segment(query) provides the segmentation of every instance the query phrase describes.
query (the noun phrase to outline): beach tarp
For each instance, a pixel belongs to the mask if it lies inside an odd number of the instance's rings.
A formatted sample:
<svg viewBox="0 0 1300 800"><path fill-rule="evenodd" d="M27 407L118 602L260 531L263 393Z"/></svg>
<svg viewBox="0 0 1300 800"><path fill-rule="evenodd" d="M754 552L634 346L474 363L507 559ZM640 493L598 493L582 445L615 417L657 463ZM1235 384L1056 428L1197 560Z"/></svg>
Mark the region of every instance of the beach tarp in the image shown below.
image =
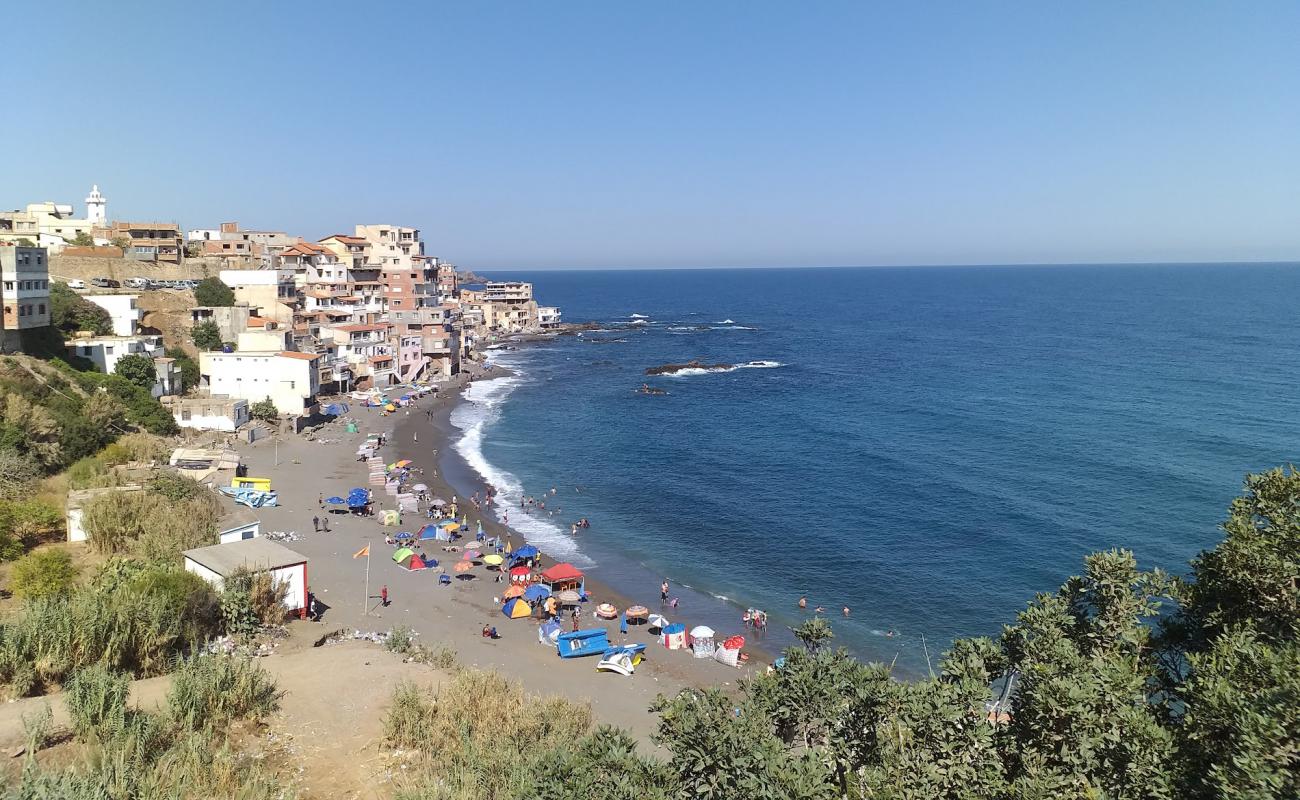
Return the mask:
<svg viewBox="0 0 1300 800"><path fill-rule="evenodd" d="M349 409L348 405L344 403L332 403L324 406L323 413L332 416L341 416L348 413Z"/></svg>
<svg viewBox="0 0 1300 800"><path fill-rule="evenodd" d="M502 614L511 619L519 619L531 616L532 610L528 603L519 598L512 598L505 603L502 607Z"/></svg>
<svg viewBox="0 0 1300 800"><path fill-rule="evenodd" d="M237 503L253 508L271 507L278 506L278 494L273 491L261 491L249 488L219 487L221 493L231 498Z"/></svg>

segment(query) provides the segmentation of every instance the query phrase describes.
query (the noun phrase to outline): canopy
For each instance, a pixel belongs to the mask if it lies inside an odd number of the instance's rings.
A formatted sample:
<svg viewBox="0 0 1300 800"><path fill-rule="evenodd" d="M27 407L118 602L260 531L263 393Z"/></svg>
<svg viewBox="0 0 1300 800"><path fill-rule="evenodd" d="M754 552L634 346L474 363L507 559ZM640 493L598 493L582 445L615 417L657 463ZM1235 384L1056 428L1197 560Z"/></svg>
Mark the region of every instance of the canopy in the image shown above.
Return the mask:
<svg viewBox="0 0 1300 800"><path fill-rule="evenodd" d="M509 573L512 578L526 577L531 574L531 570L526 565L510 568Z"/></svg>
<svg viewBox="0 0 1300 800"><path fill-rule="evenodd" d="M526 600L534 602L541 600L550 596L551 592L549 588L540 584L533 584L524 591L523 596Z"/></svg>
<svg viewBox="0 0 1300 800"><path fill-rule="evenodd" d="M505 602L502 608L502 614L511 619L516 619L525 618L531 616L532 610L528 603L519 598L513 598Z"/></svg>
<svg viewBox="0 0 1300 800"><path fill-rule="evenodd" d="M467 572L474 568L472 562L466 561L458 561L453 567L453 571L460 573Z"/></svg>
<svg viewBox="0 0 1300 800"><path fill-rule="evenodd" d="M513 552L511 557L518 559L523 559L534 558L540 554L540 551L535 547L531 545L524 545Z"/></svg>
<svg viewBox="0 0 1300 800"><path fill-rule="evenodd" d="M580 602L580 596L575 590L564 590L555 595L561 604L566 605L574 605Z"/></svg>
<svg viewBox="0 0 1300 800"><path fill-rule="evenodd" d="M401 562L402 560L414 555L414 551L409 548L403 547L397 549L394 553L392 559L395 562Z"/></svg>
<svg viewBox="0 0 1300 800"><path fill-rule="evenodd" d="M690 634L692 638L711 638L715 636L715 631L707 626L701 625L691 629Z"/></svg>
<svg viewBox="0 0 1300 800"><path fill-rule="evenodd" d="M502 596L505 598L510 598L521 597L525 595L525 591L522 585L516 584L506 589Z"/></svg>
<svg viewBox="0 0 1300 800"><path fill-rule="evenodd" d="M493 566L498 566L503 563L503 559L500 555L494 554L490 554L483 558L484 563Z"/></svg>
<svg viewBox="0 0 1300 800"><path fill-rule="evenodd" d="M541 578L546 581L551 583L564 581L579 580L583 578L583 573L571 564L567 562L563 562L554 565L541 573Z"/></svg>

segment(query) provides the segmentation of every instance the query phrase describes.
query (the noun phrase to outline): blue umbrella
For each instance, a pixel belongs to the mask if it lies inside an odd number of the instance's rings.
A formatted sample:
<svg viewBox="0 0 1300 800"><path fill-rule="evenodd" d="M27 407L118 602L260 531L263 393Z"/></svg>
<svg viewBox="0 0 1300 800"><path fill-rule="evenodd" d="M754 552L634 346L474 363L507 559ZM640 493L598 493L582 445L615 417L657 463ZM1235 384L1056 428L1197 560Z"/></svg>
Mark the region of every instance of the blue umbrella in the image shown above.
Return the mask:
<svg viewBox="0 0 1300 800"><path fill-rule="evenodd" d="M404 539L409 539L414 537L413 533L407 531L403 531L396 534L394 538L399 540Z"/></svg>
<svg viewBox="0 0 1300 800"><path fill-rule="evenodd" d="M514 551L513 557L517 559L523 559L536 557L540 551L535 547L530 545L526 545Z"/></svg>
<svg viewBox="0 0 1300 800"><path fill-rule="evenodd" d="M333 496L328 498L327 498L325 502L338 505L346 503L343 497Z"/></svg>
<svg viewBox="0 0 1300 800"><path fill-rule="evenodd" d="M533 584L526 589L523 597L530 602L534 602L542 600L550 596L551 590L546 586L539 584Z"/></svg>

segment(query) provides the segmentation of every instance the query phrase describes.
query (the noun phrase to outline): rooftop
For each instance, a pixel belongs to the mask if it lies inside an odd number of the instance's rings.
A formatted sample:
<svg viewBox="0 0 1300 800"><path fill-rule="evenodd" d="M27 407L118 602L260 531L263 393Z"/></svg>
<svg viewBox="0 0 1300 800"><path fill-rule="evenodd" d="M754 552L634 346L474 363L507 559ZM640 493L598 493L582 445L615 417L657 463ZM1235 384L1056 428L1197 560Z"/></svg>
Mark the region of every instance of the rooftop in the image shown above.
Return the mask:
<svg viewBox="0 0 1300 800"><path fill-rule="evenodd" d="M254 571L264 571L308 562L308 558L262 536L243 540L184 551L184 556L226 578L241 567Z"/></svg>
<svg viewBox="0 0 1300 800"><path fill-rule="evenodd" d="M282 351L277 354L282 357L294 358L301 360L314 360L320 357L318 354L314 354L291 351Z"/></svg>

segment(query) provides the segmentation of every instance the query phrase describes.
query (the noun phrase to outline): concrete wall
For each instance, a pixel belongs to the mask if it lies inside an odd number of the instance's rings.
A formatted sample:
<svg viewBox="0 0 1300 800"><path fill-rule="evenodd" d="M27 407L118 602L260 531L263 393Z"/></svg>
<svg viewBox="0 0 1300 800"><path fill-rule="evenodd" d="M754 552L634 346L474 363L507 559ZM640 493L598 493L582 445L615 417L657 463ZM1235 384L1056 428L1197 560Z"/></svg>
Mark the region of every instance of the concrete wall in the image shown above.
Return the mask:
<svg viewBox="0 0 1300 800"><path fill-rule="evenodd" d="M216 275L222 269L257 269L261 263L256 259L246 260L214 257L186 259L180 264L144 262L132 259L62 254L51 254L49 261L51 279L61 280L80 279L88 282L94 277L105 277L121 281L138 276L163 280L198 279Z"/></svg>

